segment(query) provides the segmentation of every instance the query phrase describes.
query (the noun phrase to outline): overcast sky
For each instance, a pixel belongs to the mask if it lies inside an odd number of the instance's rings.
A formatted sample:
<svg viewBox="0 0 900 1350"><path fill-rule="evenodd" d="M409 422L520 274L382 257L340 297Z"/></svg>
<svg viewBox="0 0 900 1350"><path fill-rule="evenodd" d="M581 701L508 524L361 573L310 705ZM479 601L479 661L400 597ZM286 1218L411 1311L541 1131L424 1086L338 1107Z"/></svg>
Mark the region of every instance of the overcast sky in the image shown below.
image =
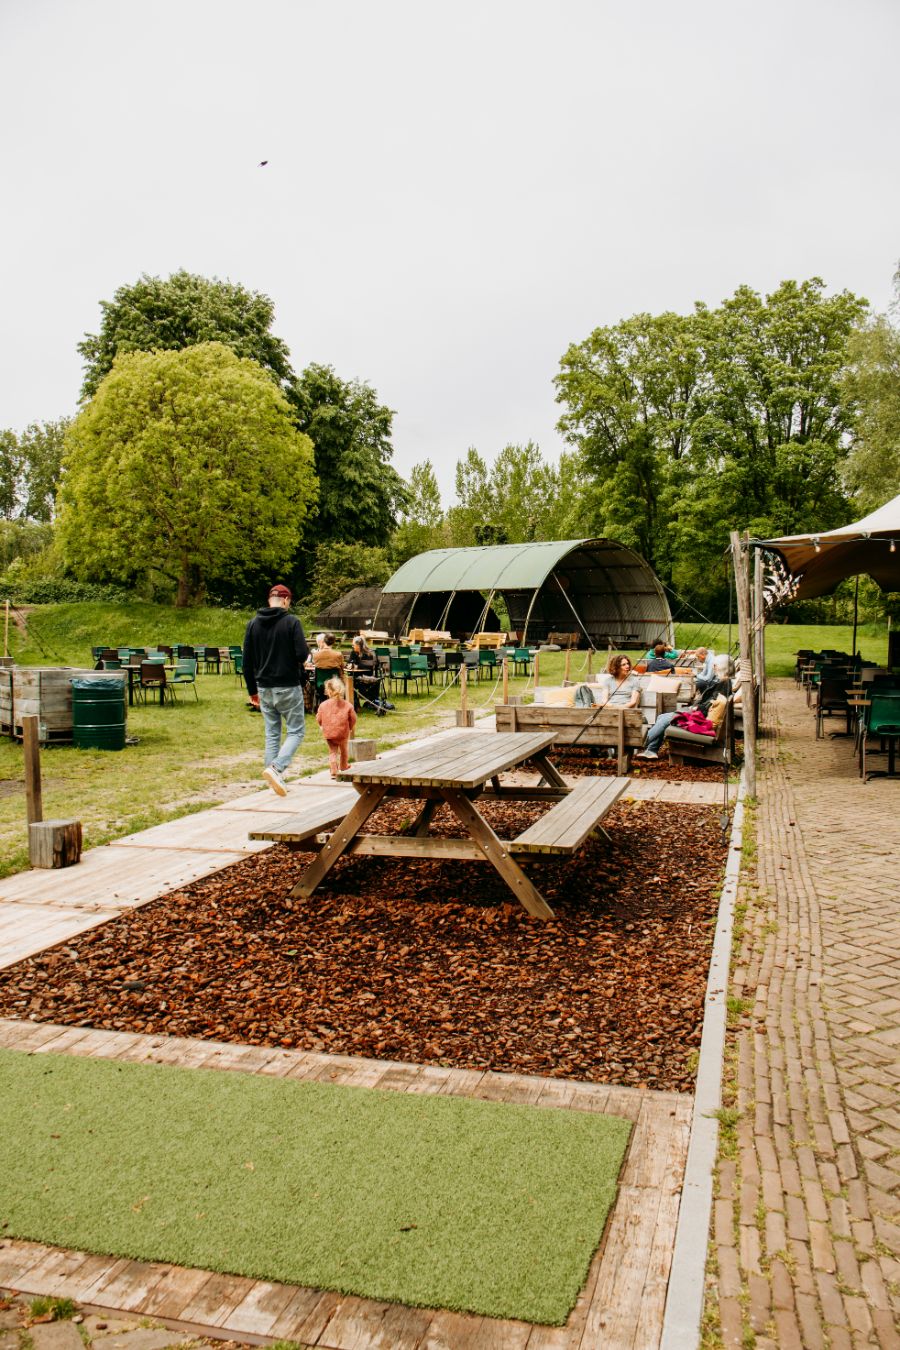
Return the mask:
<svg viewBox="0 0 900 1350"><path fill-rule="evenodd" d="M296 371L313 360L369 382L395 412L395 463L401 472L430 457L449 497L455 461L473 444L490 460L507 443L534 440L554 459L560 450L552 380L567 344L637 311L687 310L697 298L715 305L742 283L767 292L784 279L820 275L832 291L848 287L886 309L900 250L898 0L547 0L317 0L0 0L0 124L3 128L2 428L74 412L81 380L80 337L99 328L99 301L144 272L165 276L180 268L241 283L274 298L277 334L288 343Z"/></svg>

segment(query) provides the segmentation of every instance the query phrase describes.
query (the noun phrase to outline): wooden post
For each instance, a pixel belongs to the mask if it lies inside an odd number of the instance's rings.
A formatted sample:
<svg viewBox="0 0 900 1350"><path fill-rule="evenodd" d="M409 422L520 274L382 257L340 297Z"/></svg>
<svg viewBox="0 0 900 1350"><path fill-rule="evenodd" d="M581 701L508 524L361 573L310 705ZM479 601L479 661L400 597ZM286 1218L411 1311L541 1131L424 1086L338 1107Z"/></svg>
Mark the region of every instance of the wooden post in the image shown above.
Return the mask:
<svg viewBox="0 0 900 1350"><path fill-rule="evenodd" d="M539 686L540 679L539 664L539 652L535 650L533 661L534 687L536 690Z"/></svg>
<svg viewBox="0 0 900 1350"><path fill-rule="evenodd" d="M755 701L752 674L749 570L745 545L737 531L732 531L730 536L735 580L735 589L738 613L740 649L740 675L742 695L742 711L744 746L744 764L747 792L750 797L756 797L756 746Z"/></svg>
<svg viewBox="0 0 900 1350"><path fill-rule="evenodd" d="M461 701L461 706L456 715L457 725L461 727L474 727L474 709L470 712L467 705L467 668L464 658L459 670Z"/></svg>
<svg viewBox="0 0 900 1350"><path fill-rule="evenodd" d="M9 620L9 601L7 597L5 601L4 639L4 649L3 653L5 658L9 656L8 640Z"/></svg>
<svg viewBox="0 0 900 1350"><path fill-rule="evenodd" d="M22 717L27 821L29 825L43 820L42 803L39 736L39 718L35 715L26 715Z"/></svg>
<svg viewBox="0 0 900 1350"><path fill-rule="evenodd" d="M765 613L763 591L763 571L761 550L754 549L753 597L754 665L757 681L758 701L762 701L765 691Z"/></svg>
<svg viewBox="0 0 900 1350"><path fill-rule="evenodd" d="M594 652L592 647L589 646L587 656L587 673L589 677L592 673L592 660Z"/></svg>
<svg viewBox="0 0 900 1350"><path fill-rule="evenodd" d="M570 679L571 648L567 646L565 654L564 682L568 683Z"/></svg>
<svg viewBox="0 0 900 1350"><path fill-rule="evenodd" d="M350 738L348 750L350 762L355 762L377 758L377 743L375 739L354 737Z"/></svg>
<svg viewBox="0 0 900 1350"><path fill-rule="evenodd" d="M509 661L508 656L503 656L503 669L502 674L503 678L502 689L502 700L504 705L508 703L509 681L509 676L508 671Z"/></svg>
<svg viewBox="0 0 900 1350"><path fill-rule="evenodd" d="M350 705L354 706L354 682L353 677L350 673L345 673L346 698ZM354 733L351 733L350 740L354 740Z"/></svg>
<svg viewBox="0 0 900 1350"><path fill-rule="evenodd" d="M625 749L625 739L624 718L625 710L624 706L616 706L614 710L618 715L617 732L617 775L624 776L628 771L628 766Z"/></svg>

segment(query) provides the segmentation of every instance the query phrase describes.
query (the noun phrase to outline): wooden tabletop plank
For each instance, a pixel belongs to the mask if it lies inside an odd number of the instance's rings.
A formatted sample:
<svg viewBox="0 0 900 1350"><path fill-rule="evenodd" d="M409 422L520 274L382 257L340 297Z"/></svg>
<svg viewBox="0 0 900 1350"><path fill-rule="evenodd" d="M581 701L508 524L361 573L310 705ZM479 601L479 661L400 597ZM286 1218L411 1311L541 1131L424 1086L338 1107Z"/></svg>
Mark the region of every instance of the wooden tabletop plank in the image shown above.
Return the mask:
<svg viewBox="0 0 900 1350"><path fill-rule="evenodd" d="M421 746L416 753L405 751L399 756L387 755L375 761L368 761L353 765L340 776L355 782L379 782L397 785L439 786L474 788L553 744L553 733L486 733L462 732L430 750Z"/></svg>
<svg viewBox="0 0 900 1350"><path fill-rule="evenodd" d="M264 822L256 821L257 827L249 832L249 837L254 840L301 841L316 833L340 822L358 801L358 793L352 788L346 788L340 796L331 795L325 800L309 803L279 815L267 816Z"/></svg>

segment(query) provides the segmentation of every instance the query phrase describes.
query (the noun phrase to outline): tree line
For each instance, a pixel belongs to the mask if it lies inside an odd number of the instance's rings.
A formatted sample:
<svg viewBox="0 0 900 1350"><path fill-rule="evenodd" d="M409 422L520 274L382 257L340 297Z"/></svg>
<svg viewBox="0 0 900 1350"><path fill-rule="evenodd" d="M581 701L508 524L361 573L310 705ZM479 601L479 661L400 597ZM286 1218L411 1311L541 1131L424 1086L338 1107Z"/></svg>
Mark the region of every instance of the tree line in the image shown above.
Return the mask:
<svg viewBox="0 0 900 1350"><path fill-rule="evenodd" d="M645 557L668 586L704 612L718 618L727 604L726 548L729 528L747 529L760 537L832 527L900 492L900 337L892 313L870 318L866 301L846 290L829 296L821 279L783 283L767 297L742 286L716 309L698 303L690 314L640 314L594 331L563 354L555 385L566 449L553 464L534 443L504 446L490 463L472 446L456 464L454 502L443 504L432 463L423 456L405 481L391 464L393 413L370 386L315 363L295 375L286 345L273 334L273 301L235 284L180 272L167 279L144 276L101 304L101 329L78 344L85 363L81 405L74 417L0 433L0 582L10 589L38 576L128 587L179 603L252 601L275 572L317 609L354 584L379 584L405 559L428 548L600 535L617 538Z"/></svg>

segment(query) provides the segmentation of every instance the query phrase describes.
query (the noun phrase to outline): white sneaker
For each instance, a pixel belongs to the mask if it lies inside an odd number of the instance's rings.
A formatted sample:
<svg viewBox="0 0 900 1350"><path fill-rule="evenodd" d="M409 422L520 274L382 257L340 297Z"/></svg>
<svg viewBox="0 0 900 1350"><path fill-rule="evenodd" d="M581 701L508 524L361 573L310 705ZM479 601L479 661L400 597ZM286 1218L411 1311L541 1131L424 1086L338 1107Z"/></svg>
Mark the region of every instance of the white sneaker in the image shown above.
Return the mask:
<svg viewBox="0 0 900 1350"><path fill-rule="evenodd" d="M287 796L287 788L281 773L272 765L268 765L264 770L262 775L269 785L279 796Z"/></svg>
<svg viewBox="0 0 900 1350"><path fill-rule="evenodd" d="M634 757L638 759L653 760L659 760L659 755L651 750L639 751Z"/></svg>

